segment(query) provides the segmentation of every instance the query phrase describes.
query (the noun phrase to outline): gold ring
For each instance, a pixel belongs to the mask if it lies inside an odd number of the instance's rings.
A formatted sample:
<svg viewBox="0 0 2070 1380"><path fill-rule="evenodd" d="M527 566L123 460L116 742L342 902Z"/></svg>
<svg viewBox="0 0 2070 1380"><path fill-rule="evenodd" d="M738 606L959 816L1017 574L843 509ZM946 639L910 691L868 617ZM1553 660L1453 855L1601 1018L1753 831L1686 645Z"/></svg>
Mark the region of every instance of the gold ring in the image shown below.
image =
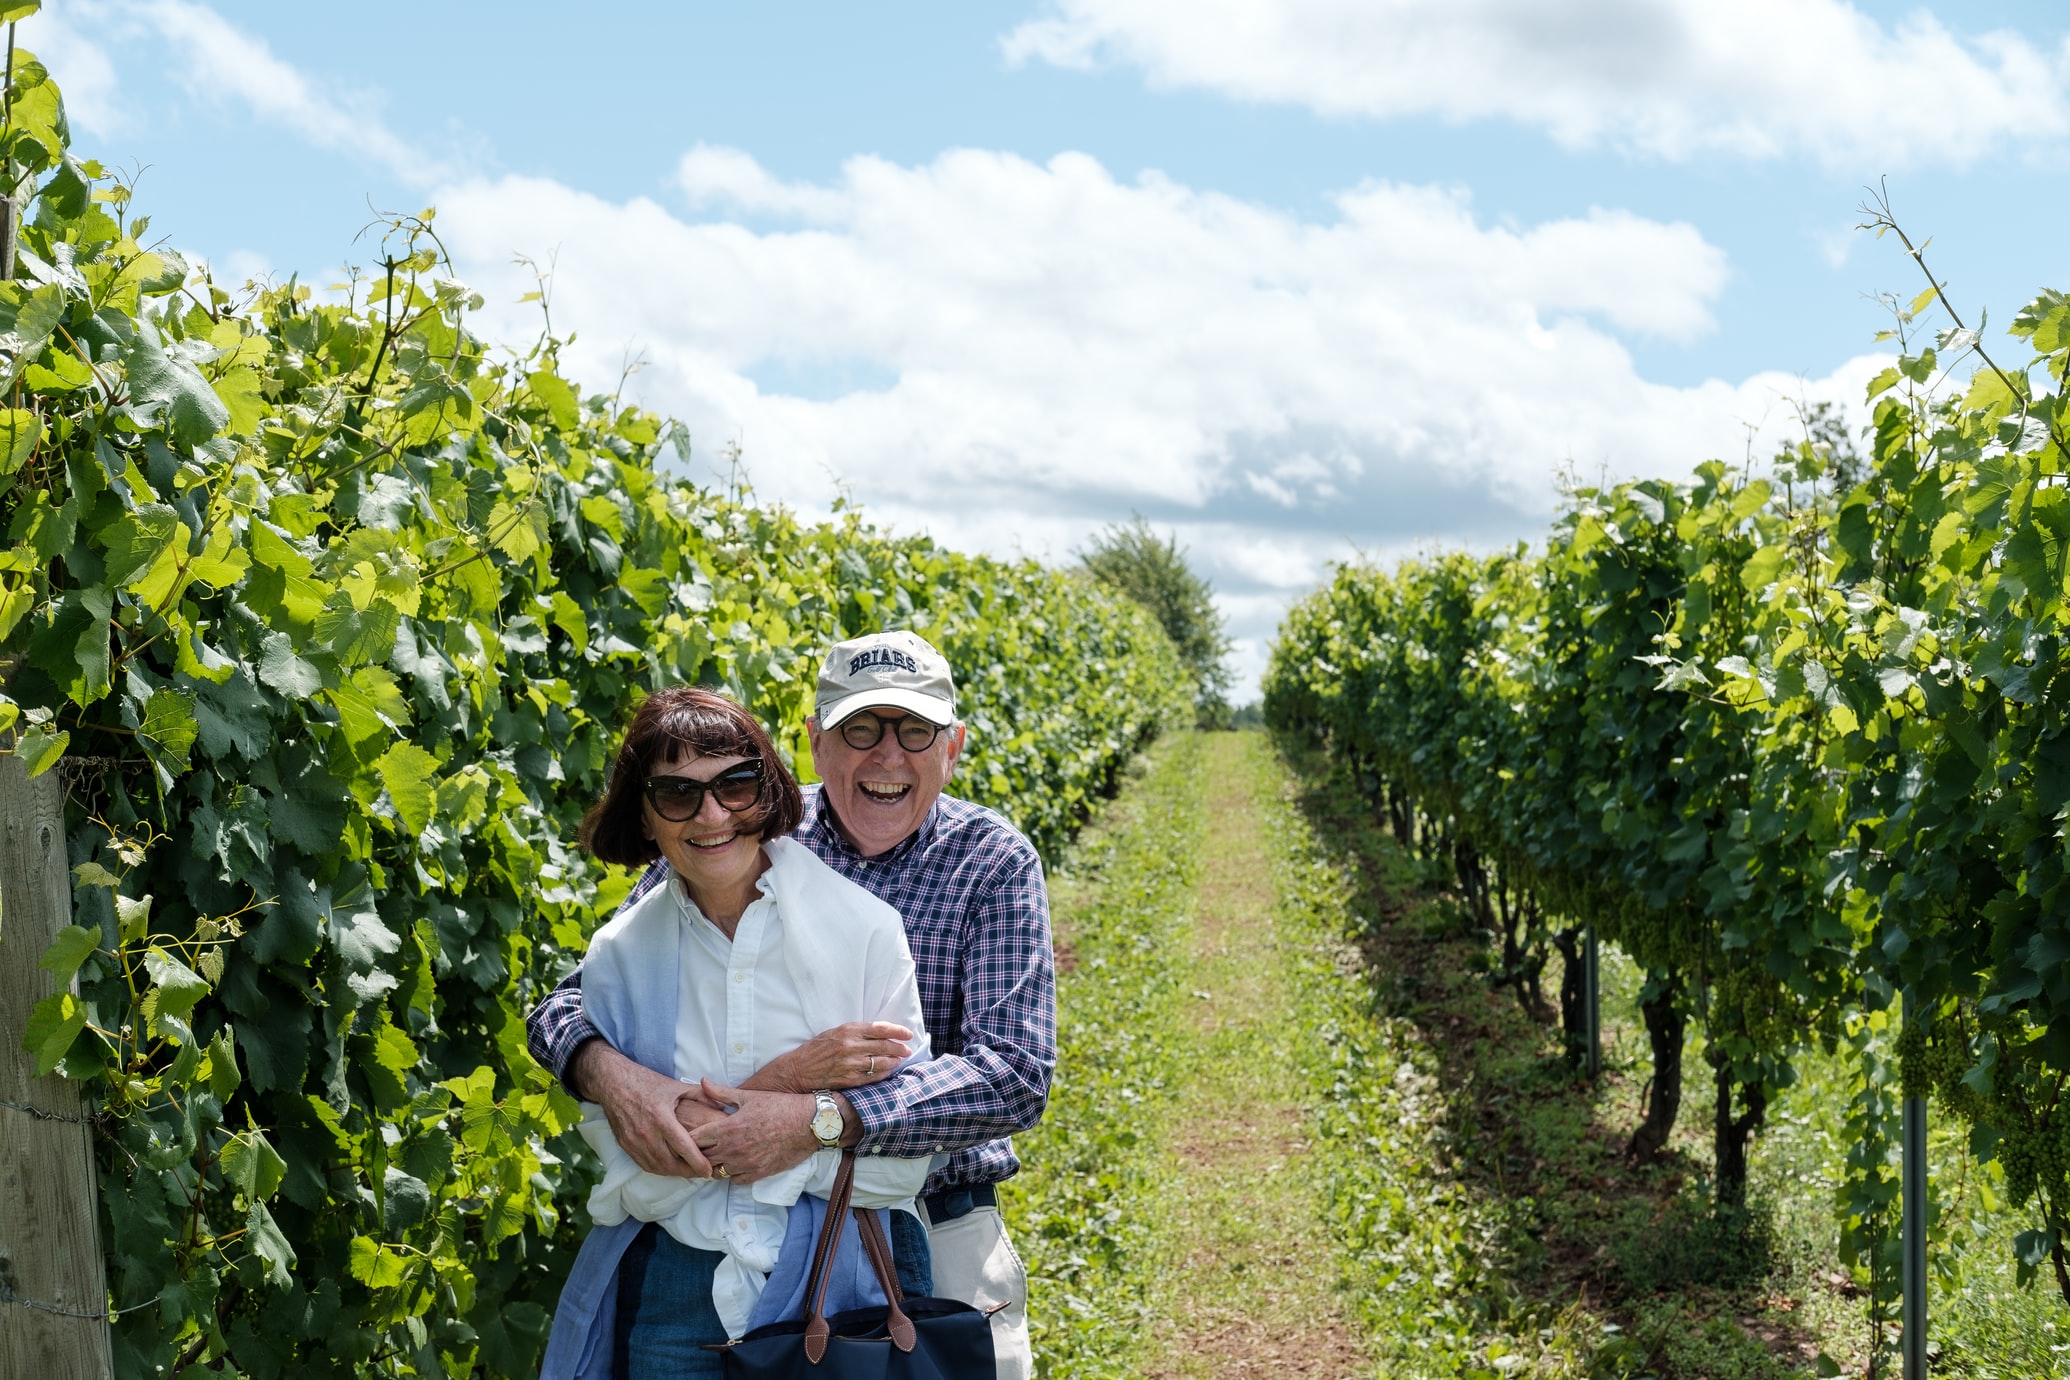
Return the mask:
<svg viewBox="0 0 2070 1380"><path fill-rule="evenodd" d="M877 1060L877 1056L871 1056L869 1062L867 1076L874 1078L875 1066Z"/></svg>
<svg viewBox="0 0 2070 1380"><path fill-rule="evenodd" d="M723 1179L730 1178L730 1171L725 1165L715 1165L713 1171L715 1177Z"/></svg>

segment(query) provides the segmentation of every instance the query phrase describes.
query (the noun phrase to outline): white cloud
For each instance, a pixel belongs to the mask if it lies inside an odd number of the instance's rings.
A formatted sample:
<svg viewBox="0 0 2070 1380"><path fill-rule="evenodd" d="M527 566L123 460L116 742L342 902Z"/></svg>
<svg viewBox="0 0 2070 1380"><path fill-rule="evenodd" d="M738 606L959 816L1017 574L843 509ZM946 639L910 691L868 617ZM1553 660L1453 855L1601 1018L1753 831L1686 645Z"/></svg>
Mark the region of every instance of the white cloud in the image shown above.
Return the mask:
<svg viewBox="0 0 2070 1380"><path fill-rule="evenodd" d="M1724 255L1693 229L1611 211L1516 228L1483 223L1461 191L1370 182L1339 196L1334 215L1308 220L1152 175L1123 183L1083 154L1036 162L966 149L914 168L858 157L827 185L786 184L737 151L698 149L683 174L709 200L801 221L753 228L721 215L685 218L646 198L615 203L542 179L470 180L439 192L440 224L467 278L489 294L491 338L525 338L537 319L514 301L532 283L511 254L555 255L554 321L581 334L569 361L594 386L614 386L629 342L649 360L634 386L645 403L684 418L707 458L738 437L761 493L810 509L823 507L838 475L873 516L971 548L1065 558L1092 528L1136 508L1179 528L1230 595L1281 602L1334 555L1426 537L1485 544L1536 535L1553 503L1558 470L1682 473L1707 455L1740 456L1749 423L1780 433L1798 382L1783 374L1676 389L1642 379L1618 332L1687 337L1706 330L1727 271ZM849 391L766 390L753 380L774 360L790 379L864 360L886 384Z"/></svg>
<svg viewBox="0 0 2070 1380"><path fill-rule="evenodd" d="M30 21L65 94L68 113L98 137L121 131L139 117L123 108L108 45L146 45L196 101L213 105L234 104L253 117L283 126L313 146L380 165L408 185L423 186L451 173L388 126L373 98L363 93L330 93L296 67L276 56L264 40L237 26L209 6L188 0L71 0ZM89 28L97 41L82 36Z"/></svg>
<svg viewBox="0 0 2070 1380"><path fill-rule="evenodd" d="M56 80L62 92L68 121L98 138L107 138L128 126L119 99L120 84L114 64L105 49L70 21L70 6L52 6L36 16L19 32L18 43L34 52Z"/></svg>
<svg viewBox="0 0 2070 1380"><path fill-rule="evenodd" d="M786 183L768 173L753 157L737 149L710 146L700 142L678 162L677 182L693 206L729 206L745 212L813 220L837 220L845 204L840 192L804 184Z"/></svg>
<svg viewBox="0 0 2070 1380"><path fill-rule="evenodd" d="M1083 69L1114 62L1139 67L1158 86L1206 89L1249 101L1300 105L1330 116L1387 118L1426 115L1454 122L1501 117L1543 129L1569 148L1607 145L1676 160L1715 151L1760 158L1801 151L1864 176L1915 163L1967 164L2001 144L2060 139L2070 128L2064 92L2070 45L2046 52L2010 31L1960 37L1923 9L1888 28L1843 0L1601 0L1584 6L1531 0L1052 0L1051 13L1015 29L1001 41L1008 57Z"/></svg>

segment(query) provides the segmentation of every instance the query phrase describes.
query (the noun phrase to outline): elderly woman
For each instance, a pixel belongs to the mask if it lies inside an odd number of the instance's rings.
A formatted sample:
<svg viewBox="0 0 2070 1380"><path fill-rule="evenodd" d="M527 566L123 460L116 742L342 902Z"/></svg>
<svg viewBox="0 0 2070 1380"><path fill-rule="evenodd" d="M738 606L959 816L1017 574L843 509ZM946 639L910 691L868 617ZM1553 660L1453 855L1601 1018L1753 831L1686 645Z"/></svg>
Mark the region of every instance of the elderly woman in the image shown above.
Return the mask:
<svg viewBox="0 0 2070 1380"><path fill-rule="evenodd" d="M581 842L599 860L630 866L666 859L671 881L635 901L594 935L583 966L585 1011L615 1048L687 1084L680 1111L687 1124L727 1113L697 1096L700 1079L731 1087L831 1026L881 1020L913 1031L911 1059L926 1059L928 1047L910 953L899 914L786 837L801 819L801 793L765 732L743 708L710 691L684 688L660 691L641 703L628 728L606 794L583 821ZM603 1160L605 1174L588 1204L594 1224L562 1294L542 1377L677 1377L720 1374L717 1355L703 1348L796 1313L812 1248L839 1165L840 1116L814 1118L822 1149L792 1170L747 1184L732 1181L724 1163L700 1180L647 1173L619 1146L599 1108L588 1103L581 1131ZM930 1161L869 1156L857 1160L853 1198L856 1206L912 1211ZM826 1311L884 1301L849 1221ZM895 1211L889 1229L903 1289L929 1294L925 1230Z"/></svg>

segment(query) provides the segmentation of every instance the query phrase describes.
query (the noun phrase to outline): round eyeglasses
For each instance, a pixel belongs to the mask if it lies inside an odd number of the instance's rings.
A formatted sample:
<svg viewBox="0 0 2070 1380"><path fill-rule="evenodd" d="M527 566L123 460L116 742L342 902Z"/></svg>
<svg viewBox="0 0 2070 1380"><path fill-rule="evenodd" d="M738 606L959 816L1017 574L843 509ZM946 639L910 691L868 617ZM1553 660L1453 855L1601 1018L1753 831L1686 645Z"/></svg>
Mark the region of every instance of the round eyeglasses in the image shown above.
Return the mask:
<svg viewBox="0 0 2070 1380"><path fill-rule="evenodd" d="M852 748L862 752L876 747L883 737L887 726L886 721L867 711L862 711L843 721L838 730L843 740ZM925 752L947 726L934 724L917 716L909 715L896 721L893 730L895 738L901 748L910 753Z"/></svg>
<svg viewBox="0 0 2070 1380"><path fill-rule="evenodd" d="M758 760L733 767L706 781L678 775L649 776L645 781L644 792L647 800L662 818L674 822L690 821L700 811L707 792L729 813L739 813L754 806L761 799L764 783L764 767Z"/></svg>

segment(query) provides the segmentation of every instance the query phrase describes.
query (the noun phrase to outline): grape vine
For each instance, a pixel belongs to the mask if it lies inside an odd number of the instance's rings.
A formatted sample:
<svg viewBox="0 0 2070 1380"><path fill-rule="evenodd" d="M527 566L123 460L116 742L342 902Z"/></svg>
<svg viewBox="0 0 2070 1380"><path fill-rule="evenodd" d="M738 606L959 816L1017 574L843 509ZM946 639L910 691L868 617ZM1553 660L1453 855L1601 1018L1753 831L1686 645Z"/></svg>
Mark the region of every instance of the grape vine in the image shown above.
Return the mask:
<svg viewBox="0 0 2070 1380"><path fill-rule="evenodd" d="M151 241L125 185L69 153L61 99L40 62L17 50L2 154L24 179L14 277L0 282L0 530L0 746L67 779L76 917L42 960L68 989L36 1008L27 1040L42 1066L83 1082L94 1107L119 1374L162 1376L196 1365L251 1375L529 1374L580 1231L591 1171L568 1099L525 1053L522 1014L568 968L630 881L572 848L578 814L599 793L613 734L644 691L680 681L719 686L753 708L808 776L803 730L819 656L833 639L907 626L937 641L956 669L971 740L955 789L1001 809L1052 854L1134 750L1191 714L1192 686L1169 640L1142 609L1080 575L968 556L872 528L851 510L822 525L670 478L663 466L688 440L657 417L575 388L549 334L521 353L494 351L467 326L479 298L451 276L429 212L384 223L379 269L335 302L296 282L232 294Z"/></svg>
<svg viewBox="0 0 2070 1380"><path fill-rule="evenodd" d="M1741 1191L1747 1147L1806 1042L1854 1047L1865 1068L1855 1122L1868 1144L1842 1206L1849 1252L1882 1261L1891 1193L1884 1162L1892 1085L1930 1092L1971 1127L1971 1152L2001 1166L2010 1195L2035 1221L2012 1242L2024 1280L2046 1267L2070 1301L2070 911L2063 818L2070 803L2069 510L2062 393L2070 371L2070 297L2044 292L2017 316L2009 334L2033 353L2023 367L1997 363L1930 278L1924 293L1893 305L1898 361L1869 385L1871 456L1859 474L1810 436L1763 474L1713 461L1685 481L1573 488L1542 550L1413 559L1390 571L1348 565L1286 620L1266 680L1267 717L1282 729L1316 735L1365 771L1376 807L1398 828L1484 857L1550 914L1593 925L1649 969L1647 1022L1658 1060L1679 1064L1680 1022L1701 1020L1720 1098L1714 1136L1720 1198ZM1878 201L1868 221L1926 263ZM1953 323L1929 337L1922 317L1938 309ZM1902 1033L1886 1078L1885 1026Z"/></svg>

